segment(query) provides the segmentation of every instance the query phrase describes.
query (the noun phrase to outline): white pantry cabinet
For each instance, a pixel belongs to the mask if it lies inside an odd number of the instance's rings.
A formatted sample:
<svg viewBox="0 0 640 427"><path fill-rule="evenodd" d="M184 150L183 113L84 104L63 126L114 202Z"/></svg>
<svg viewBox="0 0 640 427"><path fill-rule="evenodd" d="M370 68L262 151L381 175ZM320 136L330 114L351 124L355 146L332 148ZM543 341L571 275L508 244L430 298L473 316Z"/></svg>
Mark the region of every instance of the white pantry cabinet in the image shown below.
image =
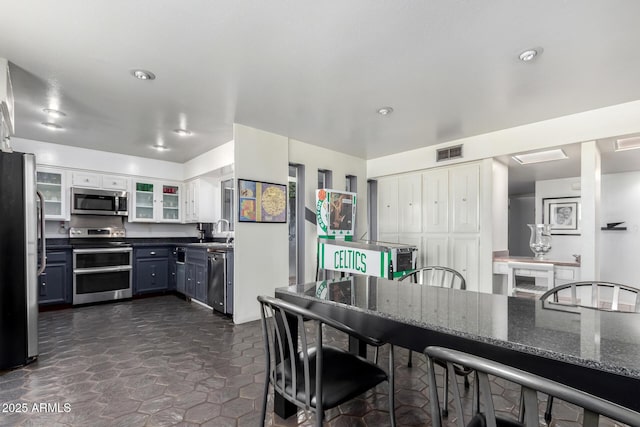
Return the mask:
<svg viewBox="0 0 640 427"><path fill-rule="evenodd" d="M398 177L389 177L378 180L378 235L389 234L398 232Z"/></svg>
<svg viewBox="0 0 640 427"><path fill-rule="evenodd" d="M468 165L451 168L449 172L450 188L450 201L452 213L451 220L451 231L455 233L470 233L479 231L479 164Z"/></svg>
<svg viewBox="0 0 640 427"><path fill-rule="evenodd" d="M421 199L422 185L421 174L409 174L398 177L398 227L400 233L413 233L422 231L422 217L421 219L422 209Z"/></svg>
<svg viewBox="0 0 640 427"><path fill-rule="evenodd" d="M378 221L380 234L393 233L411 233L420 232L422 228L421 186L421 174L408 174L406 175L388 177L378 181Z"/></svg>
<svg viewBox="0 0 640 427"><path fill-rule="evenodd" d="M439 265L456 269L462 273L471 289L478 289L480 247L479 243L480 231L480 163L471 163L458 166L445 167L378 179L378 239L417 245L419 249L418 266Z"/></svg>
<svg viewBox="0 0 640 427"><path fill-rule="evenodd" d="M432 233L446 233L449 229L449 218L448 214L449 210L449 171L445 169L439 169L425 172L422 176L423 186L423 202L422 202L424 222L424 231Z"/></svg>
<svg viewBox="0 0 640 427"><path fill-rule="evenodd" d="M140 180L134 179L131 193L132 199L130 204L129 219L130 222L156 222L179 223L181 220L181 187L180 183L148 180Z"/></svg>

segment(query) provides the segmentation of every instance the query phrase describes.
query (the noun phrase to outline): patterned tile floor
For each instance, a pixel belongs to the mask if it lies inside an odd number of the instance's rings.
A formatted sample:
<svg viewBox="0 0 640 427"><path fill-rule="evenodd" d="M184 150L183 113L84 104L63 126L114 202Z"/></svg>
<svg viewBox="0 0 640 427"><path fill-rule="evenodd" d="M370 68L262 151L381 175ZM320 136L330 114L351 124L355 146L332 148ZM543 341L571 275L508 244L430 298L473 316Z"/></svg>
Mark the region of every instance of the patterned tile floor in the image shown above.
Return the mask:
<svg viewBox="0 0 640 427"><path fill-rule="evenodd" d="M239 325L196 304L190 304L172 295L132 301L40 313L40 355L38 361L24 368L0 373L0 426L204 426L258 426L264 378L264 357L260 322ZM399 426L427 426L431 424L427 394L426 364L420 355L414 355L414 368L406 368L407 351L399 348L396 353L396 415ZM327 412L327 426L389 426L386 384L336 409ZM519 391L512 386L495 380L492 384L497 408L504 412L516 413ZM270 393L266 426L312 426L314 417L303 412L285 421L272 414L272 397ZM554 407L555 425L574 426L579 416L577 410L558 402ZM344 345L344 336L336 335L333 339ZM383 348L380 363L384 363L388 355ZM455 416L448 420L452 426Z"/></svg>

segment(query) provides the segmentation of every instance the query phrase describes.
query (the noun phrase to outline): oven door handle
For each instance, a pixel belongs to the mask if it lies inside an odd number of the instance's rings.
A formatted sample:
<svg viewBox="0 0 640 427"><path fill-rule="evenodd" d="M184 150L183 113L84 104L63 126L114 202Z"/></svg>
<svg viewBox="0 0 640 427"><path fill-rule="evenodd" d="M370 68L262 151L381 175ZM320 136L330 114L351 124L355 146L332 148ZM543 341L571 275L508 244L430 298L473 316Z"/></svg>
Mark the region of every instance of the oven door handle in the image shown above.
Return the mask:
<svg viewBox="0 0 640 427"><path fill-rule="evenodd" d="M112 272L116 272L131 271L133 266L114 266L112 267L106 267L86 268L74 269L73 272L75 275L88 274L94 274Z"/></svg>
<svg viewBox="0 0 640 427"><path fill-rule="evenodd" d="M125 247L123 248L102 248L80 249L74 249L73 252L75 254L85 254L108 253L123 253L132 252L132 247Z"/></svg>

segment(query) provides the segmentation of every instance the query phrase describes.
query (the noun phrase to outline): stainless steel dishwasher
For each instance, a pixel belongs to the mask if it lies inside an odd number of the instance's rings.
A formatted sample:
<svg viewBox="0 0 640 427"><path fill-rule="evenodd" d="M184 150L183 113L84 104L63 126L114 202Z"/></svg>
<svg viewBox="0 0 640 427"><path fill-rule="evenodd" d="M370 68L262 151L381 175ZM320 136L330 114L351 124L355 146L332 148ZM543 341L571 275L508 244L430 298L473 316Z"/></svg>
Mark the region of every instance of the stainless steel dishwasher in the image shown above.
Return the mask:
<svg viewBox="0 0 640 427"><path fill-rule="evenodd" d="M224 314L233 314L233 250L210 249L208 253L208 293L207 297L208 305L215 310Z"/></svg>

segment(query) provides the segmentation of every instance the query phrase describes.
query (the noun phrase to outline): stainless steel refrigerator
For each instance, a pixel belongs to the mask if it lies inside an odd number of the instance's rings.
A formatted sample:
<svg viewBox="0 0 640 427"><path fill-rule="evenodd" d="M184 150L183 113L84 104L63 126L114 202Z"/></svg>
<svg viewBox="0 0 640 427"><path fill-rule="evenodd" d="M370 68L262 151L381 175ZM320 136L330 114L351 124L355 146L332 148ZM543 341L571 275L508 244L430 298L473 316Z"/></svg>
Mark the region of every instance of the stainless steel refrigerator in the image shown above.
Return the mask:
<svg viewBox="0 0 640 427"><path fill-rule="evenodd" d="M42 210L38 206L44 206L44 202L37 192L36 185L36 166L34 154L0 152L0 370L7 369L27 364L36 359L38 355L38 275L44 271L45 259L44 220Z"/></svg>

